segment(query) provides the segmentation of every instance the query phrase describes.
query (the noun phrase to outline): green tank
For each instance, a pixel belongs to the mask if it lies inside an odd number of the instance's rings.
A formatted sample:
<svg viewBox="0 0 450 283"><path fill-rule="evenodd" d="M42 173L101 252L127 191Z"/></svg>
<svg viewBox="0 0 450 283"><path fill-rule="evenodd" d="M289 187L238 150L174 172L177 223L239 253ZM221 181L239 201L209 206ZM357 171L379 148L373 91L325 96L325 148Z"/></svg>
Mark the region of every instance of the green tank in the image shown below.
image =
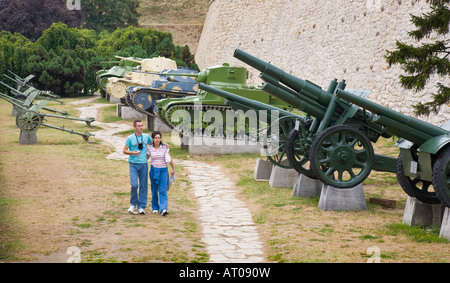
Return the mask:
<svg viewBox="0 0 450 283"><path fill-rule="evenodd" d="M194 134L195 135L233 136L235 137L244 132L247 133L250 126L248 120L234 119L230 122L229 116L227 116L227 111L230 111L228 115L235 115L235 109L226 103L224 98L203 90L198 90L197 94L180 98L169 98L163 99L158 102L156 111L161 120L171 128L179 132L184 135ZM249 73L245 67L237 67L231 66L227 63L224 63L220 66L208 67L195 76L198 83L201 83L236 94L240 96L274 106L286 110L291 108L287 103L265 92L259 87L247 85L247 81ZM239 125L240 121L244 121Z"/></svg>
<svg viewBox="0 0 450 283"><path fill-rule="evenodd" d="M118 64L109 69L103 69L96 72L96 80L102 97L106 97L105 96L107 92L106 87L109 78L114 77L120 78L124 77L125 73L131 71L140 64L135 60L142 60L139 58L128 57L119 61L114 61L102 62L107 63Z"/></svg>

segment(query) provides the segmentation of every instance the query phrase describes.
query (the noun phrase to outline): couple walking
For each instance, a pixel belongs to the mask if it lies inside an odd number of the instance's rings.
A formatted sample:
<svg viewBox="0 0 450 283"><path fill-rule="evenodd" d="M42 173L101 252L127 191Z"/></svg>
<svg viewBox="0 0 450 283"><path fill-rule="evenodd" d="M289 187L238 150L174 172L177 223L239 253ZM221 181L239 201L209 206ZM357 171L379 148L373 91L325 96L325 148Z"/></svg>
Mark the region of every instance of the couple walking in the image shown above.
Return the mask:
<svg viewBox="0 0 450 283"><path fill-rule="evenodd" d="M141 120L134 120L133 125L135 133L127 137L123 151L124 154L129 155L129 165L131 192L129 212L133 214L137 206L138 214L145 214L145 210L147 203L148 179L148 159L151 158L151 166L149 175L151 183L151 187L152 201L151 201L153 213L161 213L164 217L168 212L168 197L167 193L169 177L167 163L169 161L172 168L171 176L175 174L174 164L170 157L168 145L161 142L161 133L158 131L153 131L151 139L148 134L143 133L143 124Z"/></svg>

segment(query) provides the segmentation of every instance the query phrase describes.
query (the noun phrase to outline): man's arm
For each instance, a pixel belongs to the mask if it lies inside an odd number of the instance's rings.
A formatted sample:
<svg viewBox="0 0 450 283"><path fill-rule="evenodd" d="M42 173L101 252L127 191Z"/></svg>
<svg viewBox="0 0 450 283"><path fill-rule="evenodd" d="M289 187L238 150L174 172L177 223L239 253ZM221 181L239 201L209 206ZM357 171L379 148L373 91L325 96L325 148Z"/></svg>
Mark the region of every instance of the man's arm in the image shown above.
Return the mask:
<svg viewBox="0 0 450 283"><path fill-rule="evenodd" d="M129 151L129 146L125 145L123 150L123 154L129 155L133 155L138 156L140 153L141 152L137 150L135 151Z"/></svg>

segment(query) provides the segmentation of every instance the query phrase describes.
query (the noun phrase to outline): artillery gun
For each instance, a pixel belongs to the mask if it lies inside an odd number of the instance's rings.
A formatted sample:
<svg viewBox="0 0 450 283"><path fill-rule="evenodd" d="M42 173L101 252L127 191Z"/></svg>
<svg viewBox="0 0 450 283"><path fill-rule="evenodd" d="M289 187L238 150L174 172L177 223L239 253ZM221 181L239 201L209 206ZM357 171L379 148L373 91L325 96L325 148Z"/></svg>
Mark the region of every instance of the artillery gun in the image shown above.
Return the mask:
<svg viewBox="0 0 450 283"><path fill-rule="evenodd" d="M126 89L131 86L151 86L152 80L156 80L160 77L153 73L158 73L164 70L170 69L177 69L177 65L175 61L167 58L161 57L157 57L148 59L138 60L117 56L115 56L116 58L129 61L134 62L139 64L138 70L133 70L125 73L123 78L116 77L112 77L108 78L108 82L106 86L107 93L112 96L119 99L125 98L126 94Z"/></svg>
<svg viewBox="0 0 450 283"><path fill-rule="evenodd" d="M9 88L12 94L14 94L15 98L20 100L24 100L28 97L33 97L33 99L43 99L55 101L59 102L60 104L64 104L64 101L58 100L59 96L52 93L48 91L39 90L29 85L28 83L35 75L30 75L25 78L22 78L14 73L8 70L15 77L13 78L5 74L2 75L16 83L16 88L12 88L12 87L5 83L0 81L0 83Z"/></svg>
<svg viewBox="0 0 450 283"><path fill-rule="evenodd" d="M233 107L225 103L223 98L210 92L203 90L199 90L196 95L192 95L181 98L166 98L158 102L157 107L158 115L165 124L184 135L211 135L211 131L207 130L212 128L212 125L222 122L218 127L214 127L215 136L219 136L235 137L244 134L249 129L249 125L244 123L241 118L237 118L238 122L230 121L227 122L227 110L229 115L235 115ZM247 84L248 72L247 68L231 66L227 63L223 63L222 65L209 67L203 70L197 75L194 76L197 82L234 93L234 94L267 104L277 106L282 109L288 109L290 105L266 93L259 88Z"/></svg>
<svg viewBox="0 0 450 283"><path fill-rule="evenodd" d="M0 81L0 83L9 88L12 94L14 94L14 98L7 96L14 101L13 105L13 109L18 112L22 109L16 105L19 105L27 109L33 106L33 102L37 99L43 99L47 97L45 96L39 95L43 92L32 87L29 87L23 92L17 89L24 89L20 87L15 89L5 83ZM67 111L63 111L43 106L42 109L52 112L57 113L64 115L67 115ZM62 104L65 102L56 100Z"/></svg>
<svg viewBox="0 0 450 283"><path fill-rule="evenodd" d="M18 113L16 116L16 124L18 128L22 131L27 132L36 132L41 125L73 134L77 134L82 136L85 141L88 141L89 137L94 135L88 132L83 133L71 130L65 129L63 125L63 127L59 127L48 124L43 122L47 117L52 118L56 118L83 121L90 127L91 123L96 119L90 117L84 118L73 117L62 115L56 115L45 113L40 112L40 110L45 109L45 105L49 102L44 100L39 101L37 104L33 104L28 107L24 106L21 100L16 99L9 96L5 94L0 92L0 97L11 103L17 109Z"/></svg>
<svg viewBox="0 0 450 283"><path fill-rule="evenodd" d="M102 97L104 97L107 91L106 86L108 82L108 79L113 77L120 78L124 76L126 72L133 71L131 70L140 64L135 62L133 60L138 60L141 58L126 57L128 58L119 60L121 61L107 61L102 63L107 63L118 64L108 69L103 69L96 72L96 80L100 90ZM127 59L131 59L132 61L128 60Z"/></svg>
<svg viewBox="0 0 450 283"><path fill-rule="evenodd" d="M179 68L181 69L169 70L165 70L160 73L152 73L161 77L156 80L152 81L151 86L148 87L144 86L131 86L126 89L126 103L137 111L150 116L156 116L155 110L157 102L164 98L175 97L184 97L188 95L196 95L198 90L198 84L193 77L198 77L198 72L193 70Z"/></svg>
<svg viewBox="0 0 450 283"><path fill-rule="evenodd" d="M448 123L438 127L409 116L398 113L345 90L345 80L338 83L336 79L332 81L326 91L311 82L300 79L243 51L237 49L234 54L236 58L248 64L261 72L260 76L264 81L262 89L310 115L314 118L309 125L302 119L296 119L285 143L286 154L291 166L301 173L313 178L319 178L323 183L339 188L347 188L356 186L365 180L372 170L396 173L400 185L408 195L426 203L442 203L450 208L450 146L450 135ZM372 143L376 143L379 138L395 136L399 137L396 145L401 149L398 158L374 154ZM212 90L201 83L198 88ZM226 93L225 98L232 100L230 95ZM251 107L251 102L247 100L247 107Z"/></svg>

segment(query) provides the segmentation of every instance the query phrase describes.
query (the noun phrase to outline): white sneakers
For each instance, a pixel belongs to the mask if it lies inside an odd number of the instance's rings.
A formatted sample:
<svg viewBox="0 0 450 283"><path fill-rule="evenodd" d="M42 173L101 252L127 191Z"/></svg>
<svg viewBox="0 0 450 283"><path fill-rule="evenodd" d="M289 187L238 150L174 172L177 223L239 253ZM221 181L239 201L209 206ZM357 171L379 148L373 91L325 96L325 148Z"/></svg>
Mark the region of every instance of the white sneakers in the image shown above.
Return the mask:
<svg viewBox="0 0 450 283"><path fill-rule="evenodd" d="M137 206L131 206L128 208L128 212L130 212L132 214L136 214L134 211L136 207Z"/></svg>
<svg viewBox="0 0 450 283"><path fill-rule="evenodd" d="M128 208L128 212L130 212L132 214L145 214L145 210L143 209L138 209L138 212L137 213L135 212L136 206L131 206Z"/></svg>
<svg viewBox="0 0 450 283"><path fill-rule="evenodd" d="M143 209L138 209L138 212L135 212L136 206L131 206L128 208L128 212L132 214L143 214L141 215L145 214L145 210ZM161 213L162 216L166 216L168 213L168 211L167 210L163 210ZM159 212L156 210L151 211L155 214Z"/></svg>

